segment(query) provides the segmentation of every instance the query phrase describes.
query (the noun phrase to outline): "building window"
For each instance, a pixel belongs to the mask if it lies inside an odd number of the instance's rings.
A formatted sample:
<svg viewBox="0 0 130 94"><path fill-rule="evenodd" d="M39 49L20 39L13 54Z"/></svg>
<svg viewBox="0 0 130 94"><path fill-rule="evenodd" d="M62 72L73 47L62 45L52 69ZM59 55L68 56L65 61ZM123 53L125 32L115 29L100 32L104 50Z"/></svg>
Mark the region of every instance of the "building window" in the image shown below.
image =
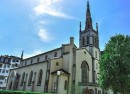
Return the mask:
<svg viewBox="0 0 130 94"><path fill-rule="evenodd" d="M93 44L94 46L94 35L92 38Z"/></svg>
<svg viewBox="0 0 130 94"><path fill-rule="evenodd" d="M15 64L12 64L12 68L16 67L15 66Z"/></svg>
<svg viewBox="0 0 130 94"><path fill-rule="evenodd" d="M25 67L27 65L27 61L25 61Z"/></svg>
<svg viewBox="0 0 130 94"><path fill-rule="evenodd" d="M21 83L21 85L23 85L25 76L25 71L22 76Z"/></svg>
<svg viewBox="0 0 130 94"><path fill-rule="evenodd" d="M83 36L82 41L82 45L85 45L85 38Z"/></svg>
<svg viewBox="0 0 130 94"><path fill-rule="evenodd" d="M2 73L5 73L5 69L3 69Z"/></svg>
<svg viewBox="0 0 130 94"><path fill-rule="evenodd" d="M8 70L6 70L6 73L8 73Z"/></svg>
<svg viewBox="0 0 130 94"><path fill-rule="evenodd" d="M4 65L4 68L6 68L6 65Z"/></svg>
<svg viewBox="0 0 130 94"><path fill-rule="evenodd" d="M8 58L5 58L5 63L8 63Z"/></svg>
<svg viewBox="0 0 130 94"><path fill-rule="evenodd" d="M98 94L101 94L101 90L98 90Z"/></svg>
<svg viewBox="0 0 130 94"><path fill-rule="evenodd" d="M11 62L11 58L9 58L8 61L9 64Z"/></svg>
<svg viewBox="0 0 130 94"><path fill-rule="evenodd" d="M45 59L46 61L48 57L48 56L46 54Z"/></svg>
<svg viewBox="0 0 130 94"><path fill-rule="evenodd" d="M15 63L15 67L18 67L18 65L19 64Z"/></svg>
<svg viewBox="0 0 130 94"><path fill-rule="evenodd" d="M0 69L2 66L2 64L0 64Z"/></svg>
<svg viewBox="0 0 130 94"><path fill-rule="evenodd" d="M13 59L12 62L15 62L15 59Z"/></svg>
<svg viewBox="0 0 130 94"><path fill-rule="evenodd" d="M1 75L0 78L0 80L4 80L5 78L6 77Z"/></svg>
<svg viewBox="0 0 130 94"><path fill-rule="evenodd" d="M89 36L87 36L87 44L89 44Z"/></svg>
<svg viewBox="0 0 130 94"><path fill-rule="evenodd" d="M10 66L11 65L7 65L8 69Z"/></svg>
<svg viewBox="0 0 130 94"><path fill-rule="evenodd" d="M67 90L67 80L65 80L64 86L64 90Z"/></svg>
<svg viewBox="0 0 130 94"><path fill-rule="evenodd" d="M87 63L88 62L83 61L85 62L82 62L81 69L82 67L81 79L82 77L82 82L88 82L89 80L89 67Z"/></svg>
<svg viewBox="0 0 130 94"><path fill-rule="evenodd" d="M31 60L31 65L33 62L33 60Z"/></svg>
<svg viewBox="0 0 130 94"><path fill-rule="evenodd" d="M3 84L2 80L1 82L0 80L0 84Z"/></svg>
<svg viewBox="0 0 130 94"><path fill-rule="evenodd" d="M43 72L42 69L39 71L38 78L37 85L41 85Z"/></svg>
<svg viewBox="0 0 130 94"><path fill-rule="evenodd" d="M95 46L97 46L97 39L95 37Z"/></svg>
<svg viewBox="0 0 130 94"><path fill-rule="evenodd" d="M37 62L39 62L39 56L37 59Z"/></svg>
<svg viewBox="0 0 130 94"><path fill-rule="evenodd" d="M98 64L96 62L96 69L98 69Z"/></svg>
<svg viewBox="0 0 130 94"><path fill-rule="evenodd" d="M54 55L54 57L57 57L57 52L55 52Z"/></svg>
<svg viewBox="0 0 130 94"><path fill-rule="evenodd" d="M32 70L30 73L28 84L29 85L31 85L32 82L33 72Z"/></svg>
<svg viewBox="0 0 130 94"><path fill-rule="evenodd" d="M16 61L17 62L19 62L18 58Z"/></svg>
<svg viewBox="0 0 130 94"><path fill-rule="evenodd" d="M97 59L97 51L95 51L95 56Z"/></svg>
<svg viewBox="0 0 130 94"><path fill-rule="evenodd" d="M2 56L1 58L1 62L4 62L4 58Z"/></svg>

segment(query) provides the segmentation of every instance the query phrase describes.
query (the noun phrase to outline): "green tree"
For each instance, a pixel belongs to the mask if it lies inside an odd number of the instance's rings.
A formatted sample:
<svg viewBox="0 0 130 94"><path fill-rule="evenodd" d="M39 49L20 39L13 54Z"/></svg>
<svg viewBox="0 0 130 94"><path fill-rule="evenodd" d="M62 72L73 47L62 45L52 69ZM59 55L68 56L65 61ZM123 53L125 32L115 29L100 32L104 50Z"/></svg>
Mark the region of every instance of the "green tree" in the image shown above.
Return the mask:
<svg viewBox="0 0 130 94"><path fill-rule="evenodd" d="M112 37L111 38L107 44L106 43L105 49L103 55L102 55L99 63L100 67L100 73L99 82L100 86L104 89L112 89L115 93L118 92L119 92L123 94L130 94L130 36L118 35Z"/></svg>

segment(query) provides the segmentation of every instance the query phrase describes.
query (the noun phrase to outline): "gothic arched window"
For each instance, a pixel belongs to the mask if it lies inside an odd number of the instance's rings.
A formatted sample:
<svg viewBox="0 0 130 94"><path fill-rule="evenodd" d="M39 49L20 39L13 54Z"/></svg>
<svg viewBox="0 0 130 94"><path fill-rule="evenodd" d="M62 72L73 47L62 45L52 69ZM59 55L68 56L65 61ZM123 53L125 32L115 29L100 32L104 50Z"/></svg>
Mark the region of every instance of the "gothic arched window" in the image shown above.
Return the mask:
<svg viewBox="0 0 130 94"><path fill-rule="evenodd" d="M23 85L25 76L25 71L22 76L21 83L21 85Z"/></svg>
<svg viewBox="0 0 130 94"><path fill-rule="evenodd" d="M97 46L97 39L95 37L95 46Z"/></svg>
<svg viewBox="0 0 130 94"><path fill-rule="evenodd" d="M39 61L39 56L37 59L37 64Z"/></svg>
<svg viewBox="0 0 130 94"><path fill-rule="evenodd" d="M54 55L54 57L57 57L57 52L55 52Z"/></svg>
<svg viewBox="0 0 130 94"><path fill-rule="evenodd" d="M37 85L41 85L43 72L42 69L39 71L38 78Z"/></svg>
<svg viewBox="0 0 130 94"><path fill-rule="evenodd" d="M94 35L92 38L93 44L94 46Z"/></svg>
<svg viewBox="0 0 130 94"><path fill-rule="evenodd" d="M86 61L83 61L81 67L82 70L81 73L82 71L81 76L82 82L88 82L89 80L89 67Z"/></svg>
<svg viewBox="0 0 130 94"><path fill-rule="evenodd" d="M31 60L31 65L33 62L33 60Z"/></svg>
<svg viewBox="0 0 130 94"><path fill-rule="evenodd" d="M87 36L87 44L89 44L89 36Z"/></svg>
<svg viewBox="0 0 130 94"><path fill-rule="evenodd" d="M30 74L29 78L28 85L31 85L33 76L33 71L31 71Z"/></svg>
<svg viewBox="0 0 130 94"><path fill-rule="evenodd" d="M85 45L85 38L83 36L82 41L82 45Z"/></svg>
<svg viewBox="0 0 130 94"><path fill-rule="evenodd" d="M48 56L46 54L45 58L45 62L47 60Z"/></svg>

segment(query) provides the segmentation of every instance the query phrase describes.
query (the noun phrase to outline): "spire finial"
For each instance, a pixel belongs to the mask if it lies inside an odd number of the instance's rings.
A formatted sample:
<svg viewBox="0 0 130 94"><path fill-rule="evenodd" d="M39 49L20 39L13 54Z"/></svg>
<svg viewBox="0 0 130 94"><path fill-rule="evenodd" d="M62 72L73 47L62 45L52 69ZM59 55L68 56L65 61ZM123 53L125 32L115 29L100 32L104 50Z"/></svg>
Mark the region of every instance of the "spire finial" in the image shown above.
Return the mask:
<svg viewBox="0 0 130 94"><path fill-rule="evenodd" d="M80 23L80 32L81 30L81 21Z"/></svg>
<svg viewBox="0 0 130 94"><path fill-rule="evenodd" d="M96 23L96 30L98 33L98 23Z"/></svg>
<svg viewBox="0 0 130 94"><path fill-rule="evenodd" d="M87 1L87 13L90 13L90 10L89 1Z"/></svg>
<svg viewBox="0 0 130 94"><path fill-rule="evenodd" d="M22 50L21 59L22 60L23 60L23 56L24 50Z"/></svg>
<svg viewBox="0 0 130 94"><path fill-rule="evenodd" d="M86 24L85 29L90 28L94 28L92 26L92 22L90 9L89 1L87 1L87 5L86 16Z"/></svg>

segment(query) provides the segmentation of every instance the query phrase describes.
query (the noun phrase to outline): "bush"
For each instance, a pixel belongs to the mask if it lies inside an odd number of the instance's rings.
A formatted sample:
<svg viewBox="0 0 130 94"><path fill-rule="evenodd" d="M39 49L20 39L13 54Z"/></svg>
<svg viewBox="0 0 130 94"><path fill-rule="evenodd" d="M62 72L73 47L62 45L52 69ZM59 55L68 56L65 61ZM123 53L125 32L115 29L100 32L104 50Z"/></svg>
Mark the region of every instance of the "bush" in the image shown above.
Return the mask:
<svg viewBox="0 0 130 94"><path fill-rule="evenodd" d="M1 89L0 94L42 94L38 92L30 92L22 91L18 91L6 90L2 90Z"/></svg>

